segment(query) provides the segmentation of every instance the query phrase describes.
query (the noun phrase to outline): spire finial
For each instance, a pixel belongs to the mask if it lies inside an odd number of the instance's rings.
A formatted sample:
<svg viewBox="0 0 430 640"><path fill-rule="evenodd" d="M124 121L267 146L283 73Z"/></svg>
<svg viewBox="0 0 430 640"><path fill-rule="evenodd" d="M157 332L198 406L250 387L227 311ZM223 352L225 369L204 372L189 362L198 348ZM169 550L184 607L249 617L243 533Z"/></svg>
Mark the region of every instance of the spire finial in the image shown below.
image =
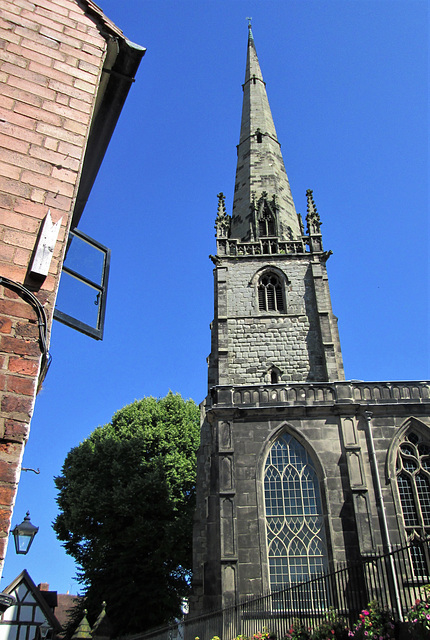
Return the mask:
<svg viewBox="0 0 430 640"><path fill-rule="evenodd" d="M248 20L248 41L254 42L253 41L252 24L252 18L250 17L245 18Z"/></svg>

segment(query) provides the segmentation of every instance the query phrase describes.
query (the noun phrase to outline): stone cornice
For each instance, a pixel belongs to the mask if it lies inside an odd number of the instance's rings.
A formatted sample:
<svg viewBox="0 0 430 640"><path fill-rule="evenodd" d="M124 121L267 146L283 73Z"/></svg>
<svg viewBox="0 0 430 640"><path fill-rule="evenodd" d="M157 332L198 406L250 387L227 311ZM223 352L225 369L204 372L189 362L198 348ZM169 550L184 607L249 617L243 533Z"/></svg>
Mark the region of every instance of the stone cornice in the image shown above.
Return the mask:
<svg viewBox="0 0 430 640"><path fill-rule="evenodd" d="M351 381L334 382L291 383L250 385L221 385L213 387L210 391L207 408L216 409L271 409L277 407L301 408L326 407L332 412L342 406L359 409L364 405L380 406L409 405L430 405L430 381L389 381L373 382Z"/></svg>

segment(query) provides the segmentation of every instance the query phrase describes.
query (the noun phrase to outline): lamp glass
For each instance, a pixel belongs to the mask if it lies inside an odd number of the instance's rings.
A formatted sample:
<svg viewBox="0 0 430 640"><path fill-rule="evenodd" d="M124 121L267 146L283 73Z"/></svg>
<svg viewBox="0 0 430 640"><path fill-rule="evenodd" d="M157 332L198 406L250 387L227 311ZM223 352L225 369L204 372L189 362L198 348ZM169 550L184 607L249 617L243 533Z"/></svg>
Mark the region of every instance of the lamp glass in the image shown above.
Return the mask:
<svg viewBox="0 0 430 640"><path fill-rule="evenodd" d="M29 512L27 512L26 516L23 521L20 525L16 525L12 532L14 538L16 553L24 555L29 551L30 547L35 536L39 529L30 522Z"/></svg>

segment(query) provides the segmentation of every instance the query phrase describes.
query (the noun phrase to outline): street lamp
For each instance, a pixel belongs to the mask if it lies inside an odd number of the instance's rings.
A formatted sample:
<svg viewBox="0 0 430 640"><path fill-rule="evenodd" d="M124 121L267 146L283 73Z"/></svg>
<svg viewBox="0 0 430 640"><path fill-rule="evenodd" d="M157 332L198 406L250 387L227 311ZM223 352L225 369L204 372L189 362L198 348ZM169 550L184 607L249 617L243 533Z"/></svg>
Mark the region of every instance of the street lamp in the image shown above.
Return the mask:
<svg viewBox="0 0 430 640"><path fill-rule="evenodd" d="M35 536L39 529L30 522L30 515L28 510L27 513L22 523L18 525L16 525L12 532L14 538L16 553L25 555L29 550L33 540Z"/></svg>
<svg viewBox="0 0 430 640"><path fill-rule="evenodd" d="M4 592L0 592L0 615L4 613L5 612L7 608L16 603L16 598L13 596L9 594L5 594Z"/></svg>
<svg viewBox="0 0 430 640"><path fill-rule="evenodd" d="M46 640L48 633L51 628L49 624L46 619L45 619L41 625L38 628L41 640Z"/></svg>

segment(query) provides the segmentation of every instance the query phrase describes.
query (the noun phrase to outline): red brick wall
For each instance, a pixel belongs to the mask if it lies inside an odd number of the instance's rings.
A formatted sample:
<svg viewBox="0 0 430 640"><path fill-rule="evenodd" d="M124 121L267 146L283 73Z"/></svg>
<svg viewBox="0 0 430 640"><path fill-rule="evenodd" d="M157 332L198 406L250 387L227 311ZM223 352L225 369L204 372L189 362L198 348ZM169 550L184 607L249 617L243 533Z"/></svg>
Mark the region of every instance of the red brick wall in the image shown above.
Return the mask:
<svg viewBox="0 0 430 640"><path fill-rule="evenodd" d="M21 284L33 292L46 311L49 333L65 243L73 209L97 90L106 50L106 43L95 23L76 0L0 0L0 276ZM0 286L0 572L5 553L24 446L27 439L34 404L41 354L35 306L18 289L4 281ZM49 208L54 222L62 217L61 229L55 248L48 276L43 280L36 280L29 275L30 260L41 224Z"/></svg>

